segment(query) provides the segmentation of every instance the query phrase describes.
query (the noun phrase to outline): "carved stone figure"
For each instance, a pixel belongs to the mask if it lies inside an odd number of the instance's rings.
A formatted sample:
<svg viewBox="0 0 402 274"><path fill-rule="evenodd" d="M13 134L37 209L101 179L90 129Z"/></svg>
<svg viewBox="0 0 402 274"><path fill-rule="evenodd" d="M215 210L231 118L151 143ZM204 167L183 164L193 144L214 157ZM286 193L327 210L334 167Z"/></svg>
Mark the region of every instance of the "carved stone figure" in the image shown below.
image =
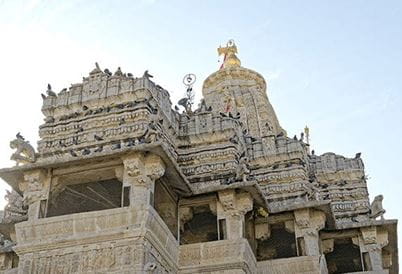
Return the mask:
<svg viewBox="0 0 402 274"><path fill-rule="evenodd" d="M7 204L4 209L4 213L3 222L6 223L12 223L20 221L26 219L27 210L26 209L23 205L23 199L16 191L12 190L13 191L6 190L5 200L7 201Z"/></svg>
<svg viewBox="0 0 402 274"><path fill-rule="evenodd" d="M370 218L372 218L374 219L380 216L382 221L384 218L383 216L386 211L383 208L382 203L383 199L383 195L379 195L377 196L376 196L370 206Z"/></svg>
<svg viewBox="0 0 402 274"><path fill-rule="evenodd" d="M248 158L244 156L239 159L239 161L238 166L236 170L236 181L243 181L243 182L247 181L247 175L250 174L250 171L248 167Z"/></svg>
<svg viewBox="0 0 402 274"><path fill-rule="evenodd" d="M11 155L10 159L16 161L16 165L30 163L34 163L36 160L36 156L34 148L32 147L28 141L24 141L26 140L18 133L15 139L10 142L10 146L12 149L16 149L16 151Z"/></svg>

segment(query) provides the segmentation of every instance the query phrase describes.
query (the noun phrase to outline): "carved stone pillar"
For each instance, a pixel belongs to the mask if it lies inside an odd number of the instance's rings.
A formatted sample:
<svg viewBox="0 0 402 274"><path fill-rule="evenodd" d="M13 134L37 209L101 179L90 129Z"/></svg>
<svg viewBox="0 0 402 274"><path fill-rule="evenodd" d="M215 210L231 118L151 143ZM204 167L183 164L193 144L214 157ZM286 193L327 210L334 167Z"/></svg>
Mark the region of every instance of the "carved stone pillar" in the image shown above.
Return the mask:
<svg viewBox="0 0 402 274"><path fill-rule="evenodd" d="M161 158L154 154L149 154L147 155L141 152L137 152L137 153L129 155L123 158L124 167L123 176L123 187L129 186L130 188L129 198L131 207L142 205L153 205L153 197L156 180L164 175L165 170L165 166Z"/></svg>
<svg viewBox="0 0 402 274"><path fill-rule="evenodd" d="M294 211L295 221L295 232L297 240L299 255L316 256L320 255L319 240L319 231L325 227L325 215L323 212L307 208L296 210Z"/></svg>
<svg viewBox="0 0 402 274"><path fill-rule="evenodd" d="M49 193L50 181L50 176L48 176L46 170L39 170L29 171L24 173L24 179L19 185L20 190L23 192L23 205L28 207L28 220L31 220L40 218L45 217L46 211L46 205Z"/></svg>
<svg viewBox="0 0 402 274"><path fill-rule="evenodd" d="M242 193L236 194L235 190L229 189L231 190L225 190L218 192L219 200L217 211L219 217L223 217L226 221L227 237L229 240L242 238L244 237L245 221L244 215L253 208L253 199L249 193Z"/></svg>
<svg viewBox="0 0 402 274"><path fill-rule="evenodd" d="M388 244L388 234L386 230L382 231L377 231L377 227L373 226L371 227L364 227L360 228L362 235L362 241L360 241L360 248L364 258L367 269L366 270L376 271L377 270L383 270L382 253L382 248Z"/></svg>

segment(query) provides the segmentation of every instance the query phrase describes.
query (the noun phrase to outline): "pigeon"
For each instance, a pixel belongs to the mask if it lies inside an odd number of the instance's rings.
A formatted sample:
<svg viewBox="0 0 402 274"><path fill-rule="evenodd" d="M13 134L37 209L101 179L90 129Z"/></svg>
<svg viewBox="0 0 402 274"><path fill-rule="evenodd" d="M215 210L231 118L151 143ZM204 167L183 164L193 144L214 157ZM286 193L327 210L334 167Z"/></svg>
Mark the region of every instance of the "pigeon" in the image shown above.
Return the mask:
<svg viewBox="0 0 402 274"><path fill-rule="evenodd" d="M148 70L145 70L144 75L143 73L143 78L150 79L148 78L153 78L153 75L149 74Z"/></svg>
<svg viewBox="0 0 402 274"><path fill-rule="evenodd" d="M128 78L129 77L133 77L133 74L131 73L127 73Z"/></svg>
<svg viewBox="0 0 402 274"><path fill-rule="evenodd" d="M294 135L293 140L296 140L297 142L298 139L296 135Z"/></svg>
<svg viewBox="0 0 402 274"><path fill-rule="evenodd" d="M119 143L115 143L117 144L113 144L111 147L112 150L119 149L121 148L121 144Z"/></svg>
<svg viewBox="0 0 402 274"><path fill-rule="evenodd" d="M135 144L135 140L132 138L131 138L127 140L127 142L126 146L129 147L136 145Z"/></svg>
<svg viewBox="0 0 402 274"><path fill-rule="evenodd" d="M75 157L79 156L72 150L70 150L70 154L74 157Z"/></svg>
<svg viewBox="0 0 402 274"><path fill-rule="evenodd" d="M95 153L100 152L104 151L103 150L103 146L99 146L98 148L94 150Z"/></svg>
<svg viewBox="0 0 402 274"><path fill-rule="evenodd" d="M24 142L25 139L20 133L19 131L16 135L16 138L20 140L23 140Z"/></svg>
<svg viewBox="0 0 402 274"><path fill-rule="evenodd" d="M275 137L283 137L285 135L283 134L285 133L281 132Z"/></svg>
<svg viewBox="0 0 402 274"><path fill-rule="evenodd" d="M46 96L46 94L45 96L42 92L41 96L44 101L47 97Z"/></svg>
<svg viewBox="0 0 402 274"><path fill-rule="evenodd" d="M78 138L77 137L73 137L73 143L74 145L78 145Z"/></svg>
<svg viewBox="0 0 402 274"><path fill-rule="evenodd" d="M66 145L64 144L65 143L60 140L59 142L59 146L64 147L66 147Z"/></svg>
<svg viewBox="0 0 402 274"><path fill-rule="evenodd" d="M184 107L185 109L187 106L188 102L188 98L183 98L179 100L178 103L180 105Z"/></svg>
<svg viewBox="0 0 402 274"><path fill-rule="evenodd" d="M228 179L224 179L222 182L221 180L221 184L225 185L229 185L233 183L234 181L234 179L232 178L226 178Z"/></svg>
<svg viewBox="0 0 402 274"><path fill-rule="evenodd" d="M111 76L112 74L109 69L106 68L104 71L108 76Z"/></svg>
<svg viewBox="0 0 402 274"><path fill-rule="evenodd" d="M212 107L210 105L207 109L207 111L212 111Z"/></svg>
<svg viewBox="0 0 402 274"><path fill-rule="evenodd" d="M315 150L312 150L311 153L313 155L315 155Z"/></svg>
<svg viewBox="0 0 402 274"><path fill-rule="evenodd" d="M101 141L105 140L101 137L95 134L94 137L95 140L97 141Z"/></svg>
<svg viewBox="0 0 402 274"><path fill-rule="evenodd" d="M47 93L48 96L56 97L57 96L55 92L52 91L52 88L50 84L48 84L46 93Z"/></svg>
<svg viewBox="0 0 402 274"><path fill-rule="evenodd" d="M355 158L356 159L360 158L361 157L361 153L359 152L360 153L356 153Z"/></svg>
<svg viewBox="0 0 402 274"><path fill-rule="evenodd" d="M84 150L83 148L82 155L87 155L91 153L91 152L88 148L85 148Z"/></svg>
<svg viewBox="0 0 402 274"><path fill-rule="evenodd" d="M101 107L97 109L92 113L97 114L103 112L103 107Z"/></svg>

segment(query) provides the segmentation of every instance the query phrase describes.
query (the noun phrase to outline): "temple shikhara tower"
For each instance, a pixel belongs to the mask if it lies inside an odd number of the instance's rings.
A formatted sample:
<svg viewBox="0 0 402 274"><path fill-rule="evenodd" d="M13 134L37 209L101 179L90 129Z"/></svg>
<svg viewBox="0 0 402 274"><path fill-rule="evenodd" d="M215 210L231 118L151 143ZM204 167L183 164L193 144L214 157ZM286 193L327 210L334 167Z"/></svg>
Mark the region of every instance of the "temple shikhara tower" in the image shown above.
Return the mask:
<svg viewBox="0 0 402 274"><path fill-rule="evenodd" d="M40 139L35 149L19 132L9 146L15 150L11 157L17 166L0 170L0 177L13 188L6 196L8 203L1 217L0 273L262 273L398 273L397 220L384 219L381 194L370 202L363 162L359 152L352 159L331 152L316 156L310 145L308 128L299 136L289 137L280 124L267 95L267 84L262 75L241 65L234 42L230 40L225 47L219 47L218 54L224 56L222 66L204 81L202 89L203 98L197 108L192 106L190 97L181 99L178 107L171 103L169 92L157 84L156 79L147 70L141 78L118 69L113 73L97 65L82 81L56 93L49 84L43 98L44 123L38 127ZM187 93L192 92L190 75Z"/></svg>

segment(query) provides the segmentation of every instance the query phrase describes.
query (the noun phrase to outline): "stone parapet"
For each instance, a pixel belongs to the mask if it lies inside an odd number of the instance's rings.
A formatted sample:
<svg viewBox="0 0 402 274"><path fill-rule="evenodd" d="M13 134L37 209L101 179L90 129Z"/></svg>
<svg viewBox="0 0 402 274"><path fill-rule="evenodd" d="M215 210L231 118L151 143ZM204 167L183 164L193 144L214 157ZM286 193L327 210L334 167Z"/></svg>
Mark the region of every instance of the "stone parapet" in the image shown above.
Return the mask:
<svg viewBox="0 0 402 274"><path fill-rule="evenodd" d="M185 245L180 246L179 251L179 273L253 273L257 273L256 264L256 260L248 242L245 238L232 240L225 240Z"/></svg>
<svg viewBox="0 0 402 274"><path fill-rule="evenodd" d="M168 272L177 272L178 248L178 243L163 221L152 207L137 207L135 208L122 208L61 216L20 223L16 225L17 237L17 246L15 250L20 257L20 271L27 271L31 273L56 273L57 267L61 265L65 268L59 273L91 273L99 270L103 273L120 273L124 270L135 269L134 273L142 273L147 264L153 263ZM70 265L75 265L76 269L72 270Z"/></svg>
<svg viewBox="0 0 402 274"><path fill-rule="evenodd" d="M300 257L296 257L280 259L261 261L257 262L258 274L328 274L327 270L324 256L302 256Z"/></svg>

